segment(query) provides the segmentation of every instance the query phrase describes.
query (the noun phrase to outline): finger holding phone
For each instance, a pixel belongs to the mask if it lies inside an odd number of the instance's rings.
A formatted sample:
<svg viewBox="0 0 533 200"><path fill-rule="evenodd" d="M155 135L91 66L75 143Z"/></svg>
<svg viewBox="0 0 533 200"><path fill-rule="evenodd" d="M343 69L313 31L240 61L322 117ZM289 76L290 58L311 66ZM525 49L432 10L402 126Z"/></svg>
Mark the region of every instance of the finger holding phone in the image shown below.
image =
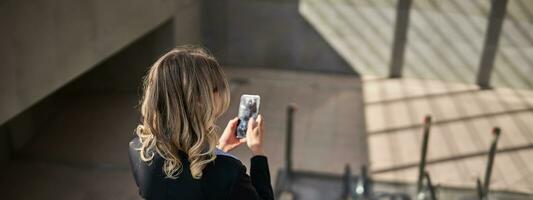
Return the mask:
<svg viewBox="0 0 533 200"><path fill-rule="evenodd" d="M254 156L257 155L262 155L264 154L263 149L263 144L264 124L264 120L262 116L263 115L258 115L257 120L257 121L253 118L250 119L248 123L247 133L246 142L248 147L252 152Z"/></svg>
<svg viewBox="0 0 533 200"><path fill-rule="evenodd" d="M257 95L245 95L247 94L241 96L241 100L239 108L239 116L230 120L219 140L219 148L226 152L230 151L243 143L247 143L247 145L254 155L263 155L263 148L264 120L262 116L258 114L259 109L260 97Z"/></svg>

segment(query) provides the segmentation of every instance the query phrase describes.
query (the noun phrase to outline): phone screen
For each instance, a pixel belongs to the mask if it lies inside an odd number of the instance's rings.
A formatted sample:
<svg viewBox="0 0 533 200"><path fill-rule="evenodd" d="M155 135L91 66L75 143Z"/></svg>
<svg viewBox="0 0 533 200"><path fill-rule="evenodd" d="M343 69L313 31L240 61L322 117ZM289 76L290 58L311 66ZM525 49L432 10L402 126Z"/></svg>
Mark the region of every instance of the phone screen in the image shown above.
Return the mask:
<svg viewBox="0 0 533 200"><path fill-rule="evenodd" d="M237 132L236 134L237 138L245 138L247 130L248 124L249 119L253 117L255 119L256 119L259 112L260 99L260 95L251 95L245 94L241 96L238 116L239 120L239 123L237 128Z"/></svg>

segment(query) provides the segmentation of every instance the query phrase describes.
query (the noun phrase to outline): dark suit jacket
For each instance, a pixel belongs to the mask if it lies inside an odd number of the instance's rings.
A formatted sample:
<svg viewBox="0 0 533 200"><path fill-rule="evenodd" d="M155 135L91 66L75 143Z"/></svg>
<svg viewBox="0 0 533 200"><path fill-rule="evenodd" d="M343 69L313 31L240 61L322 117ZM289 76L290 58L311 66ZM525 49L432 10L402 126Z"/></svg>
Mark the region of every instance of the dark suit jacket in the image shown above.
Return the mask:
<svg viewBox="0 0 533 200"><path fill-rule="evenodd" d="M198 180L192 178L186 154L180 152L180 157L183 164L183 170L177 179L166 178L162 168L164 161L157 153L150 164L140 160L139 155L139 151L134 150L140 146L139 138L135 138L130 142L129 149L129 153L130 163L134 178L139 189L139 192L142 197L149 200L172 200L176 199L193 200L232 199L230 200L245 199L274 199L271 183L267 158L264 156L255 156L251 158L250 176L247 175L245 166L237 159L233 156L218 150L216 160L207 165L203 172L202 178Z"/></svg>

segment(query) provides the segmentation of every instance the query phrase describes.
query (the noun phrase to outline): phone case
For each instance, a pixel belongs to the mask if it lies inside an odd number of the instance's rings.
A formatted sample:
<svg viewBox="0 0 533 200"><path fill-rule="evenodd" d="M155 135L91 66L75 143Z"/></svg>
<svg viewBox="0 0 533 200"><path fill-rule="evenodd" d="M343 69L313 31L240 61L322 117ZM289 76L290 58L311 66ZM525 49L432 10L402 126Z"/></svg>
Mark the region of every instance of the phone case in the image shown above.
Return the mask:
<svg viewBox="0 0 533 200"><path fill-rule="evenodd" d="M256 119L259 112L260 100L260 96L258 95L251 95L245 94L241 96L238 116L239 118L239 123L237 128L237 132L236 134L237 138L245 138L247 130L249 120L252 116L255 120Z"/></svg>

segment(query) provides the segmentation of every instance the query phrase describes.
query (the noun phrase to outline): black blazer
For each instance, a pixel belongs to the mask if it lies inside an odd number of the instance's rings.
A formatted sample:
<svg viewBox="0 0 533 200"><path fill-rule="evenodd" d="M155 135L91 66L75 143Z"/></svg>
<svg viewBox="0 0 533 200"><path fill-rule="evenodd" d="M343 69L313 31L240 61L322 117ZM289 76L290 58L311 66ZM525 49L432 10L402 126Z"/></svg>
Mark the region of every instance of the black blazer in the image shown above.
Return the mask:
<svg viewBox="0 0 533 200"><path fill-rule="evenodd" d="M134 138L129 145L129 154L131 169L140 194L144 198L150 200L167 200L182 199L186 200L239 199L274 199L271 183L267 158L264 156L255 156L251 158L250 177L246 173L246 168L238 159L231 155L218 150L216 160L207 165L203 172L202 178L198 180L192 178L189 166L189 162L186 158L186 154L180 152L180 157L183 164L183 170L177 179L166 178L162 168L165 159L156 154L151 163L147 163L140 160L139 153L136 149L141 146L138 138Z"/></svg>

